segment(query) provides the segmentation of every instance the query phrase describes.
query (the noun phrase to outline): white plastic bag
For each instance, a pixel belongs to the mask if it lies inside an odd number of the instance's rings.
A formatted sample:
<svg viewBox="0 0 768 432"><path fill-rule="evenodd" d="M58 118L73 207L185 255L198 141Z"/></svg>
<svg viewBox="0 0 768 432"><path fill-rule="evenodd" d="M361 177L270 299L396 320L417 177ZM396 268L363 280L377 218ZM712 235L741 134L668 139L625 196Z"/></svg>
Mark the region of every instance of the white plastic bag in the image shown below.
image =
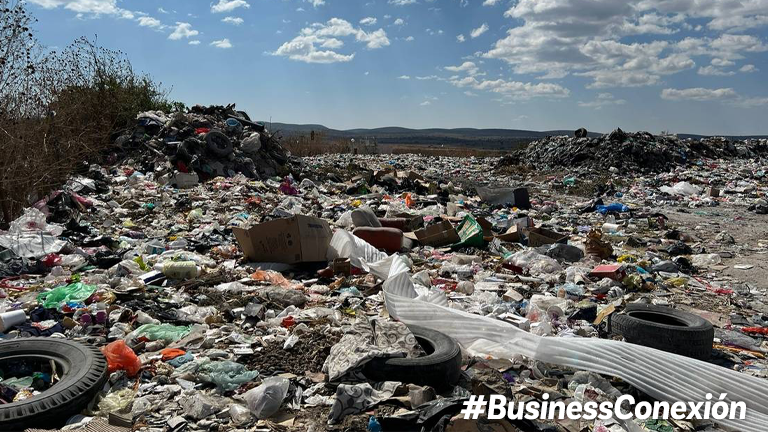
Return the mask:
<svg viewBox="0 0 768 432"><path fill-rule="evenodd" d="M288 391L290 383L288 379L279 377L270 377L263 380L262 384L255 388L248 391L243 396L251 412L256 418L261 419L270 417L278 411Z"/></svg>

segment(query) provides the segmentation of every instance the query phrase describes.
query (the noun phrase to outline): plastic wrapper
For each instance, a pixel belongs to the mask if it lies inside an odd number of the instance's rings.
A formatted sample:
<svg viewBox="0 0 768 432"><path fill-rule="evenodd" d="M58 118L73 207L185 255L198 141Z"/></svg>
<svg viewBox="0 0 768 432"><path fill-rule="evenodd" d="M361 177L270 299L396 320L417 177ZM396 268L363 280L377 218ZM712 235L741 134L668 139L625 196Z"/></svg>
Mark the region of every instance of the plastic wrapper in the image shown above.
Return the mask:
<svg viewBox="0 0 768 432"><path fill-rule="evenodd" d="M168 343L176 341L188 335L191 331L190 327L182 326L176 326L168 324L144 324L135 330L132 334L133 337L145 337L150 340L162 340Z"/></svg>
<svg viewBox="0 0 768 432"><path fill-rule="evenodd" d="M88 285L81 282L71 284L54 288L53 290L41 293L37 296L37 300L40 301L45 308L59 308L65 304L74 302L75 303L84 302L96 291L97 287L92 285Z"/></svg>
<svg viewBox="0 0 768 432"><path fill-rule="evenodd" d="M101 350L108 362L108 372L112 373L119 370L125 370L128 376L131 377L135 377L143 365L132 349L126 345L125 341L121 340L117 340L101 348Z"/></svg>
<svg viewBox="0 0 768 432"><path fill-rule="evenodd" d="M270 417L278 411L288 391L290 383L288 379L277 377L270 377L263 380L262 384L257 387L246 392L243 397L252 413L256 418L262 419Z"/></svg>
<svg viewBox="0 0 768 432"><path fill-rule="evenodd" d="M768 421L768 389L763 379L750 376L712 364L642 346L619 341L590 338L548 338L534 335L505 322L450 308L444 294L432 292L429 296L417 296L409 274L409 267L395 255L371 263L365 258L377 256L375 248L359 239L352 239L337 231L330 243L334 251L329 253L357 261L385 280L383 287L386 307L391 317L405 323L423 326L448 334L474 353L510 359L521 356L540 361L621 378L656 400L672 402L681 401L705 402L707 394L726 394L725 402L743 402L747 405L746 419L727 419L718 421L723 425L744 432L763 432Z"/></svg>
<svg viewBox="0 0 768 432"><path fill-rule="evenodd" d="M127 412L133 401L136 395L136 394L131 388L126 388L121 390L114 392L108 394L99 401L98 406L100 415L104 416L108 416L108 414L113 413Z"/></svg>
<svg viewBox="0 0 768 432"><path fill-rule="evenodd" d="M253 380L259 375L258 371L248 371L243 364L230 361L216 361L203 364L199 367L198 372L202 381L214 383L220 391L226 391L235 390L243 384Z"/></svg>

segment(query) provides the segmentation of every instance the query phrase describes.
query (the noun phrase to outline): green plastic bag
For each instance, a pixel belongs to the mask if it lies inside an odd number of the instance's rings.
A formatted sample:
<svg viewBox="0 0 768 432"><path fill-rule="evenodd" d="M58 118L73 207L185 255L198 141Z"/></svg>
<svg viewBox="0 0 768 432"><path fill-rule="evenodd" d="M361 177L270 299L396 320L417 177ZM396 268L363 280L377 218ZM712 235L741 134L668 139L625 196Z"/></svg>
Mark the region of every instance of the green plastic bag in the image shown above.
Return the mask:
<svg viewBox="0 0 768 432"><path fill-rule="evenodd" d="M45 308L59 308L65 304L71 302L83 302L91 296L96 291L97 287L92 285L87 285L81 282L77 282L68 285L55 288L53 290L41 293L37 296L37 300L41 302Z"/></svg>
<svg viewBox="0 0 768 432"><path fill-rule="evenodd" d="M235 390L243 384L252 381L259 375L258 371L248 371L243 364L227 360L225 361L217 361L206 363L200 366L199 373L202 380L208 382L214 383L220 391L225 391Z"/></svg>
<svg viewBox="0 0 768 432"><path fill-rule="evenodd" d="M466 215L464 219L458 227L457 231L461 241L451 246L453 249L464 247L479 247L484 246L485 242L483 236L483 230L479 223L470 215Z"/></svg>
<svg viewBox="0 0 768 432"><path fill-rule="evenodd" d="M191 330L189 326L176 326L169 324L144 324L135 330L134 333L137 336L143 336L152 341L162 340L168 343L174 342L188 335Z"/></svg>

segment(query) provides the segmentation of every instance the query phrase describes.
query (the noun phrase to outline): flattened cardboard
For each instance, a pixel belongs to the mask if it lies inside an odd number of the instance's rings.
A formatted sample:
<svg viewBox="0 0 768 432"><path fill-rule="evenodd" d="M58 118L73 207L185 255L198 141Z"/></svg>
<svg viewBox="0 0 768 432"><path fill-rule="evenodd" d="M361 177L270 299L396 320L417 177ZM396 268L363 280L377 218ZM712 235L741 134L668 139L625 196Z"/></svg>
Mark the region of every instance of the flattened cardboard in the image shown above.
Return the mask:
<svg viewBox="0 0 768 432"><path fill-rule="evenodd" d="M245 256L252 261L276 262L290 264L305 262L311 262L326 261L326 254L333 233L326 220L302 215L296 215L290 218L278 219L246 228L233 227L233 232Z"/></svg>
<svg viewBox="0 0 768 432"><path fill-rule="evenodd" d="M549 244L560 243L568 243L569 235L556 232L545 228L538 227L536 228L531 228L524 231L524 232L528 237L528 247L536 247Z"/></svg>
<svg viewBox="0 0 768 432"><path fill-rule="evenodd" d="M423 229L416 231L413 233L419 242L423 245L439 247L455 243L461 240L456 230L450 222L445 220L440 223L432 225Z"/></svg>

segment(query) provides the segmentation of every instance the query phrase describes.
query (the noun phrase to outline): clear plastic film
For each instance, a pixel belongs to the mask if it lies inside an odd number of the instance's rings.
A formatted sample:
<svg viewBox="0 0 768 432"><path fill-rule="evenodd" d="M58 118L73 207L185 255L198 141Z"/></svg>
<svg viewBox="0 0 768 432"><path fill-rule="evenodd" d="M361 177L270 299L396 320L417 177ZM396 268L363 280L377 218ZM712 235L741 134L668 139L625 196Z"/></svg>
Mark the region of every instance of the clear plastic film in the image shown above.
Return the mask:
<svg viewBox="0 0 768 432"><path fill-rule="evenodd" d="M744 432L763 432L768 421L768 383L764 380L704 362L638 345L617 341L589 338L545 338L526 332L508 323L450 308L444 293L431 291L428 296L418 296L410 277L410 269L405 258L397 255L387 256L362 240L344 231L337 231L331 242L329 258L348 257L353 264L364 269L385 280L383 287L386 307L390 316L407 324L414 324L440 331L454 338L465 348L475 353L510 358L521 355L535 360L618 377L628 382L655 399L670 402L707 402L706 395L711 393L711 402L715 403L721 394L726 394L726 403L743 402L747 405L746 419L718 420L719 424Z"/></svg>

